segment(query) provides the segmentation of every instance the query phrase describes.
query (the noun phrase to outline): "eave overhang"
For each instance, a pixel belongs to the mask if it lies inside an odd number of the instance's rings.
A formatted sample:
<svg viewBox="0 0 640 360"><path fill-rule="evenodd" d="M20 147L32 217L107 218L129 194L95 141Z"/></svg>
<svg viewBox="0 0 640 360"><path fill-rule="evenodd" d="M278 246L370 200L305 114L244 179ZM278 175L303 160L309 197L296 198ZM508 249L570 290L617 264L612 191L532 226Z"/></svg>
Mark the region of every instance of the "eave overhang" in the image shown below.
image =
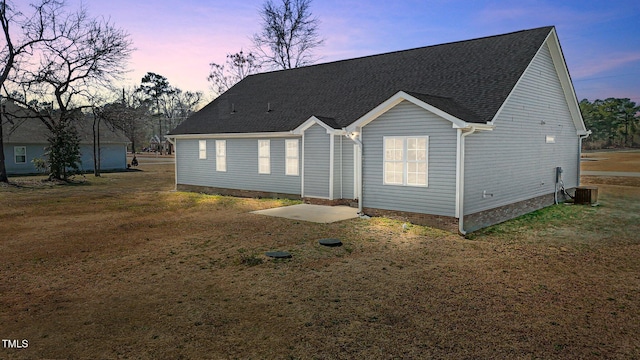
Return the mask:
<svg viewBox="0 0 640 360"><path fill-rule="evenodd" d="M268 132L246 133L224 133L202 134L184 134L166 135L166 137L174 139L182 140L193 139L218 139L241 138L274 138L295 137L299 136L291 131L286 132Z"/></svg>

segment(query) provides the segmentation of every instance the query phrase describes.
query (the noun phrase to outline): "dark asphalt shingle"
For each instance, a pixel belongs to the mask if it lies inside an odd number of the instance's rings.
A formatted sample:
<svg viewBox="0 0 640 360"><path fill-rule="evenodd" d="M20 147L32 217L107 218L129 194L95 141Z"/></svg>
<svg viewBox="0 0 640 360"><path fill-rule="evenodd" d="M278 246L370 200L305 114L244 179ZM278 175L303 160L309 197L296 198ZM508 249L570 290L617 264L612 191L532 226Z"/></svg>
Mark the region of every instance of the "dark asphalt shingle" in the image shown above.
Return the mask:
<svg viewBox="0 0 640 360"><path fill-rule="evenodd" d="M483 123L490 122L554 27L544 27L506 34L328 63L293 69L258 74L247 77L178 126L171 134L195 134L277 132L293 130L312 116L331 119L329 126L337 128L346 127L399 91L404 91L466 122Z"/></svg>

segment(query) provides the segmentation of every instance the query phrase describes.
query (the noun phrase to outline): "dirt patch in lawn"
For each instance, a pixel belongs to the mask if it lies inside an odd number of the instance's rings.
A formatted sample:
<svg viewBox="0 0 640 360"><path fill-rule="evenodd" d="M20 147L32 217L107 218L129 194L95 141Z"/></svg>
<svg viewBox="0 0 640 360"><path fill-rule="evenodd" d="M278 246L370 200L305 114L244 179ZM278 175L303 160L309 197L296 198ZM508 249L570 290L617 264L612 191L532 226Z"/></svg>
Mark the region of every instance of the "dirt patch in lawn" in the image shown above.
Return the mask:
<svg viewBox="0 0 640 360"><path fill-rule="evenodd" d="M88 176L74 185L0 187L0 338L29 341L27 349L0 348L0 358L298 358L302 359L375 358L640 358L640 260L640 187L600 184L600 207L558 205L482 231L469 240L450 233L419 226L402 227L402 223L380 218L350 220L332 224L317 224L256 215L248 212L292 203L288 201L223 197L173 191L173 165L141 165L138 172L105 174L100 178ZM288 260L272 260L263 255L270 250L288 251L294 256ZM344 246L329 248L317 244L320 238L340 238Z"/></svg>

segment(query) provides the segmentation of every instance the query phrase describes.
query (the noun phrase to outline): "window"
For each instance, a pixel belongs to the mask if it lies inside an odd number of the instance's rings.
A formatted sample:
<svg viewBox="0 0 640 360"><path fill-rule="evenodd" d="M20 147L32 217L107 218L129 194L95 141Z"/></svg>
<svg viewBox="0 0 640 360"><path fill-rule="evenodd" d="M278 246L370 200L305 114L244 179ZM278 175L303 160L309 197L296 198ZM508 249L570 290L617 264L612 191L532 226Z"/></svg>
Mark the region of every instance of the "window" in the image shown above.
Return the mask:
<svg viewBox="0 0 640 360"><path fill-rule="evenodd" d="M225 172L226 172L226 140L217 140L215 141L216 149L216 171Z"/></svg>
<svg viewBox="0 0 640 360"><path fill-rule="evenodd" d="M18 146L14 147L14 160L16 164L22 164L26 163L26 147L24 146Z"/></svg>
<svg viewBox="0 0 640 360"><path fill-rule="evenodd" d="M404 181L403 175L404 171L403 140L402 138L385 138L384 141L385 150L384 173L385 184L397 184L402 185Z"/></svg>
<svg viewBox="0 0 640 360"><path fill-rule="evenodd" d="M207 158L206 145L206 140L199 140L199 159L205 159Z"/></svg>
<svg viewBox="0 0 640 360"><path fill-rule="evenodd" d="M389 185L418 186L427 186L428 172L428 137L383 137L384 147L384 184Z"/></svg>
<svg viewBox="0 0 640 360"><path fill-rule="evenodd" d="M407 146L407 176L406 184L414 186L427 186L427 138L423 137L419 138L406 138Z"/></svg>
<svg viewBox="0 0 640 360"><path fill-rule="evenodd" d="M299 176L299 141L296 139L289 140L285 140L285 150L286 164L285 175Z"/></svg>
<svg viewBox="0 0 640 360"><path fill-rule="evenodd" d="M258 170L259 174L270 174L270 140L258 140L258 159L259 157Z"/></svg>

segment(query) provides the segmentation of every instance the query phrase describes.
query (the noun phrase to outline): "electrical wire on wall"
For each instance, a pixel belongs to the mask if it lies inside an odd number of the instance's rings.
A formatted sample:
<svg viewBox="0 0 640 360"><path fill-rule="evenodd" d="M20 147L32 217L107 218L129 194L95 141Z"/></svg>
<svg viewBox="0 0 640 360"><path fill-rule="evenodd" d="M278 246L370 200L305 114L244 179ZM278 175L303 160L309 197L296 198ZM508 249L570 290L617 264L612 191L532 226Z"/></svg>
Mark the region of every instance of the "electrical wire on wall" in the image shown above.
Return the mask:
<svg viewBox="0 0 640 360"><path fill-rule="evenodd" d="M573 196L566 191L563 179L562 180L562 175L563 171L561 167L556 167L556 179L554 196L555 204L559 204L558 196L558 192L559 192L563 195L564 199L564 200L568 200L569 198L574 199L574 196Z"/></svg>
<svg viewBox="0 0 640 360"><path fill-rule="evenodd" d="M560 179L560 190L563 195L565 200L569 199L567 198L574 199L576 198L570 194L566 191L564 183L562 179Z"/></svg>

